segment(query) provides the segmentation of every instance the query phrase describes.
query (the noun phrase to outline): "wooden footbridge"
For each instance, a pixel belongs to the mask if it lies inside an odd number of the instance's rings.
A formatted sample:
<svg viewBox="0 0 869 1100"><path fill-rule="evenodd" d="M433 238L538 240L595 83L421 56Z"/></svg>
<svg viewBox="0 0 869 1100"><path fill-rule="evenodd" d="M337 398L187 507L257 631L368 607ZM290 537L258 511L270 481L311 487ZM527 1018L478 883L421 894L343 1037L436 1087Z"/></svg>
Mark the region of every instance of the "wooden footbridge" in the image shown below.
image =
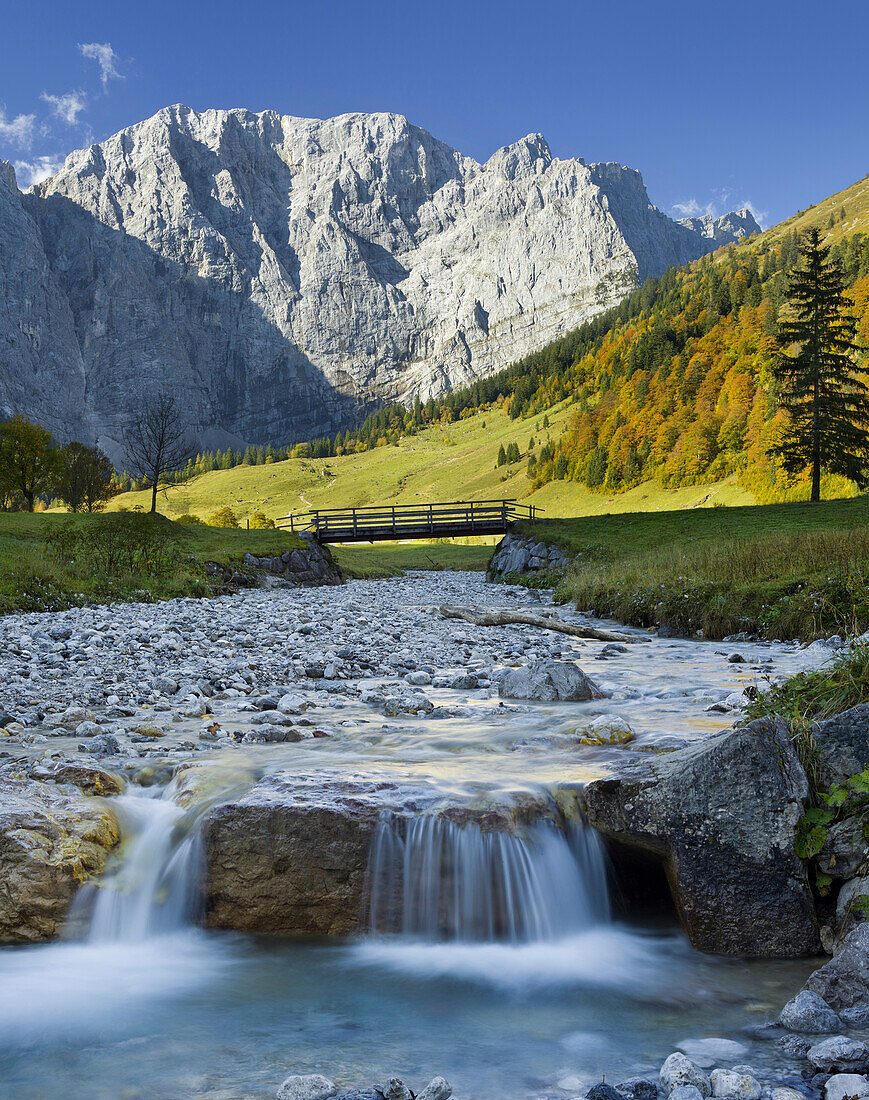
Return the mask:
<svg viewBox="0 0 869 1100"><path fill-rule="evenodd" d="M514 500L456 502L422 505L370 506L360 508L320 509L284 517L277 522L277 526L298 533L311 534L320 543L341 543L428 539L442 537L459 537L505 533L514 521L535 519L541 511L533 506L520 505Z"/></svg>

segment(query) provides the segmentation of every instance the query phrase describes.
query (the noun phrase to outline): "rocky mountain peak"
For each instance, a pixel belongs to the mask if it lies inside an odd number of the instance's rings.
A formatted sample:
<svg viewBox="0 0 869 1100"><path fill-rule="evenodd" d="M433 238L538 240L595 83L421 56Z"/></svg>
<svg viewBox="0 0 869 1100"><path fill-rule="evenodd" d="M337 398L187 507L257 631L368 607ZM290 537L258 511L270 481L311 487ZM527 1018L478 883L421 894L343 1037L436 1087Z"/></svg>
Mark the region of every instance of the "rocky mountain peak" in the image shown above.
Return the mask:
<svg viewBox="0 0 869 1100"><path fill-rule="evenodd" d="M348 424L375 402L435 395L502 368L609 307L639 280L757 229L746 211L710 223L698 218L676 223L651 206L639 173L616 164L587 165L580 159L555 160L542 134L530 134L478 164L396 113L351 113L320 121L242 109L198 111L175 104L99 143L71 154L57 174L23 195L6 167L0 193L0 326L5 348L0 367L0 408L44 420L62 437L97 438L117 454L125 418L150 392L171 386L209 447L309 438Z"/></svg>

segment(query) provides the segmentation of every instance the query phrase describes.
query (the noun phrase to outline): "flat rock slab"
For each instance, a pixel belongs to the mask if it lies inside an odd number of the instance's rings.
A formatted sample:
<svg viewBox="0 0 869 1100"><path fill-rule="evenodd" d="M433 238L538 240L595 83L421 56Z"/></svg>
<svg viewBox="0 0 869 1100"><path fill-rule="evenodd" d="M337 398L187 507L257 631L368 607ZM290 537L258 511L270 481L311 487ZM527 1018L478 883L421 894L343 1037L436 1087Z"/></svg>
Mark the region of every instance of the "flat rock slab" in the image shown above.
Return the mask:
<svg viewBox="0 0 869 1100"><path fill-rule="evenodd" d="M589 783L583 798L588 821L612 841L658 860L664 868L679 917L694 947L707 952L752 957L796 957L820 951L811 892L805 868L794 852L794 832L809 795L809 785L783 721L764 718L662 757L654 757L617 775Z"/></svg>

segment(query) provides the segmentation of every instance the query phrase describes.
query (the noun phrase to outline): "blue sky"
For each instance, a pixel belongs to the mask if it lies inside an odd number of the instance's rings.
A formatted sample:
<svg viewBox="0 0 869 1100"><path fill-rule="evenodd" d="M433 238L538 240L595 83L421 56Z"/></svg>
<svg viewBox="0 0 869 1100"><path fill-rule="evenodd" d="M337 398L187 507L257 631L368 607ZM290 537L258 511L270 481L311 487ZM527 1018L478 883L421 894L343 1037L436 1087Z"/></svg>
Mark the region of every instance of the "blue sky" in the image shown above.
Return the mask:
<svg viewBox="0 0 869 1100"><path fill-rule="evenodd" d="M530 132L543 132L556 156L616 161L641 169L652 201L667 212L720 212L748 202L771 224L855 181L869 171L869 0L731 0L727 3L613 0L467 0L346 2L342 0L255 0L207 3L30 0L4 4L0 58L0 156L17 163L21 186L46 173L71 149L97 141L175 101L197 109L238 106L320 118L349 111L397 111L477 160Z"/></svg>

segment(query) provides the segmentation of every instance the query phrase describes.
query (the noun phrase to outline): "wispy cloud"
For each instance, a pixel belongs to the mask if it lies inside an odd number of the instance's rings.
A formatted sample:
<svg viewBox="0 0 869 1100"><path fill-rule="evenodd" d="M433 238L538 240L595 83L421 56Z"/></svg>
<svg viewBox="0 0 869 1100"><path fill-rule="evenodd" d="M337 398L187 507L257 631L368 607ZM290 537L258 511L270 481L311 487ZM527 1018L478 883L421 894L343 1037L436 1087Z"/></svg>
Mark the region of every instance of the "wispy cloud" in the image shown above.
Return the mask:
<svg viewBox="0 0 869 1100"><path fill-rule="evenodd" d="M96 61L100 69L100 77L104 90L107 90L110 79L123 79L123 74L119 71L118 66L120 60L110 43L80 43L78 47L84 57Z"/></svg>
<svg viewBox="0 0 869 1100"><path fill-rule="evenodd" d="M703 205L695 198L691 197L683 202L674 204L672 208L673 212L680 217L700 217L708 215L715 216L717 213L717 206L711 202Z"/></svg>
<svg viewBox="0 0 869 1100"><path fill-rule="evenodd" d="M76 126L79 122L78 116L84 111L87 104L87 97L83 91L72 91L63 95L57 96L44 93L40 96L41 100L49 104L54 115L70 126Z"/></svg>
<svg viewBox="0 0 869 1100"><path fill-rule="evenodd" d="M705 202L693 197L688 198L681 202L673 204L671 209L674 216L678 218L699 217L710 216L714 218L735 210L748 209L759 224L763 224L769 212L760 209L749 199L734 200L734 193L729 187L714 189L711 193L712 197Z"/></svg>
<svg viewBox="0 0 869 1100"><path fill-rule="evenodd" d="M64 156L38 156L29 161L20 160L13 162L19 187L26 189L46 179L57 172L62 166L64 162Z"/></svg>
<svg viewBox="0 0 869 1100"><path fill-rule="evenodd" d="M30 147L33 137L36 118L35 114L20 114L12 118L8 117L4 109L0 107L0 140L25 149Z"/></svg>

